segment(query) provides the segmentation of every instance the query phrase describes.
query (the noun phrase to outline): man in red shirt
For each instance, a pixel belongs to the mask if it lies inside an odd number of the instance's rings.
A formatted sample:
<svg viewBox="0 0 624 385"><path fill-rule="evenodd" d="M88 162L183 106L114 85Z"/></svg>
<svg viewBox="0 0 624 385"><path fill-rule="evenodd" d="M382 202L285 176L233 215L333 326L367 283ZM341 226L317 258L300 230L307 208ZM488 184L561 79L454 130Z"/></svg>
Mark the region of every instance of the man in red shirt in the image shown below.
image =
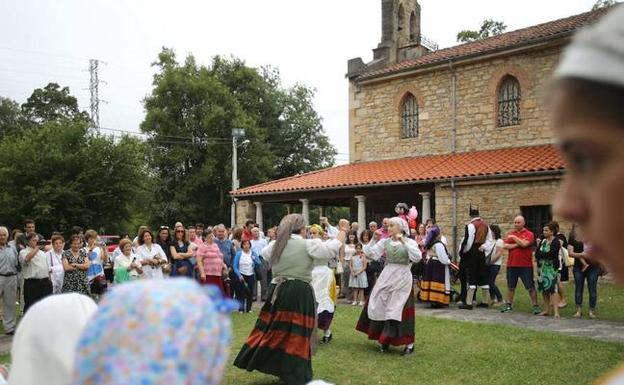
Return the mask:
<svg viewBox="0 0 624 385"><path fill-rule="evenodd" d="M252 220L247 220L243 228L242 240L246 240L251 241L253 238L252 229L254 225L254 221Z"/></svg>
<svg viewBox="0 0 624 385"><path fill-rule="evenodd" d="M541 312L537 302L537 295L534 284L533 259L534 234L525 228L525 219L521 216L517 216L514 220L514 230L509 232L504 242L504 248L508 250L507 272L508 294L508 301L500 312L511 312L516 287L519 277L522 281L524 286L528 291L533 305L533 313L537 314Z"/></svg>

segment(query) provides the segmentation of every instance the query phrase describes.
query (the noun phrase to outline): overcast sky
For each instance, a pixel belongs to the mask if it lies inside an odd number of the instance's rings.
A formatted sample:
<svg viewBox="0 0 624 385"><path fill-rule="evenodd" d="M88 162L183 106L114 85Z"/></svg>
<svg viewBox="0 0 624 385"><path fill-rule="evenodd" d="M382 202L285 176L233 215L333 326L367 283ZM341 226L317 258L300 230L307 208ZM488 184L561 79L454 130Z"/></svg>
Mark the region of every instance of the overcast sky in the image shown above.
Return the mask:
<svg viewBox="0 0 624 385"><path fill-rule="evenodd" d="M214 0L0 0L0 87L0 95L24 102L34 89L53 81L68 86L85 111L89 106L89 87L88 60L93 57L107 62L100 70L100 78L108 83L101 85L100 98L110 102L100 106L101 127L137 132L144 115L141 101L150 91L152 75L151 65L162 46L174 48L180 59L192 52L199 63L208 64L214 55L233 55L243 59L251 66L271 65L279 69L285 85L303 83L317 89L315 106L333 143L338 149L338 164L348 161L348 84L345 76L348 58L362 57L365 62L372 59L372 50L381 38L381 0L263 0L218 1ZM422 16L422 33L439 44L441 48L454 45L457 32L463 29L477 29L483 19L490 18L507 23L508 31L584 12L590 9L595 0L527 0L521 1L499 0L421 0Z"/></svg>

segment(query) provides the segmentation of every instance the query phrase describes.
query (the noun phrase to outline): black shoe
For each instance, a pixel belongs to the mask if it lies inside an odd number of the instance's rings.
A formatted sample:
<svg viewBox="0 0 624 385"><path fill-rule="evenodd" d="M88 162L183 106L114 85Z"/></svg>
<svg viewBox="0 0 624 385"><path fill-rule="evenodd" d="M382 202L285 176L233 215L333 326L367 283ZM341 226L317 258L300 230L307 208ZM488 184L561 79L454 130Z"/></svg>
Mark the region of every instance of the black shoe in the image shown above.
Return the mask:
<svg viewBox="0 0 624 385"><path fill-rule="evenodd" d="M12 336L14 335L14 331L9 331L11 332L5 332L5 335L8 336Z"/></svg>
<svg viewBox="0 0 624 385"><path fill-rule="evenodd" d="M402 353L400 354L403 356L410 355L414 353L414 347L408 348L410 347L405 347Z"/></svg>
<svg viewBox="0 0 624 385"><path fill-rule="evenodd" d="M473 305L463 304L462 304L457 307L460 309L469 310L473 310Z"/></svg>
<svg viewBox="0 0 624 385"><path fill-rule="evenodd" d="M485 303L480 303L475 306L478 308L489 308L489 304Z"/></svg>
<svg viewBox="0 0 624 385"><path fill-rule="evenodd" d="M330 336L323 336L321 340L321 344L325 344L330 342L332 340L333 336L333 334L328 335Z"/></svg>
<svg viewBox="0 0 624 385"><path fill-rule="evenodd" d="M383 345L381 345L380 351L381 353L385 353L388 352L389 348L389 345L385 344Z"/></svg>

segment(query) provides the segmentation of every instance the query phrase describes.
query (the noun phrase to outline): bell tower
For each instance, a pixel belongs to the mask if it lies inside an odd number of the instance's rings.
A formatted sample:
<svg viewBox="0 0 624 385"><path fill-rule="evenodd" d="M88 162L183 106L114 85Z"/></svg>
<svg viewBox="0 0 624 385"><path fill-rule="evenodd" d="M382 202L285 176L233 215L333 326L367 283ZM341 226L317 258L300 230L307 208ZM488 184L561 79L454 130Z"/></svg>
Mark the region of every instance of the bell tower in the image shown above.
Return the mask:
<svg viewBox="0 0 624 385"><path fill-rule="evenodd" d="M354 75L364 68L373 69L408 59L417 58L437 49L437 45L422 36L421 31L421 8L417 0L381 0L382 20L381 27L381 41L373 51L373 61L365 65L360 58L349 60L349 71L348 76Z"/></svg>

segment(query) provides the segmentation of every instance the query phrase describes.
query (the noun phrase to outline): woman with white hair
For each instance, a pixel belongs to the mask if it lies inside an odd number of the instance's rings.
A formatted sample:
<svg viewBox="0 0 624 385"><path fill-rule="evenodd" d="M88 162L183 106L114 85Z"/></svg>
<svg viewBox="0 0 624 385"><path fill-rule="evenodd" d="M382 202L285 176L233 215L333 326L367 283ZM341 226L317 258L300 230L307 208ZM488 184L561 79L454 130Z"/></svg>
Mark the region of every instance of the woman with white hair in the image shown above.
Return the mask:
<svg viewBox="0 0 624 385"><path fill-rule="evenodd" d="M74 293L67 293L47 297L33 305L29 311L23 317L17 329L12 345L11 355L12 363L8 380L9 384L30 385L69 385L72 376L79 338L92 316L97 311L97 306L93 300L85 295Z"/></svg>
<svg viewBox="0 0 624 385"><path fill-rule="evenodd" d="M263 257L269 260L272 267L273 277L267 296L267 300L262 308L255 326L234 362L234 366L251 371L256 370L279 377L285 384L305 384L312 379L312 368L311 359L315 334L316 317L314 292L310 283L312 279L311 273L317 260L328 260L337 256L346 236L349 224L346 220L340 220L340 231L336 238L323 242L306 238L306 225L303 217L299 214L290 214L283 218L277 231L277 239L269 244L263 251Z"/></svg>
<svg viewBox="0 0 624 385"><path fill-rule="evenodd" d="M390 345L396 346L405 345L403 355L412 354L414 349L415 319L414 297L412 287L412 275L410 269L411 263L417 263L423 258L418 245L415 240L408 238L409 230L407 222L401 218L395 217L389 220L389 228L390 238L379 240L377 233L369 244L364 246L364 252L368 258L375 260L380 259L382 255L386 254L386 265L380 275L360 316L356 329L367 334L369 339L378 341L381 345L381 352L387 352Z"/></svg>

